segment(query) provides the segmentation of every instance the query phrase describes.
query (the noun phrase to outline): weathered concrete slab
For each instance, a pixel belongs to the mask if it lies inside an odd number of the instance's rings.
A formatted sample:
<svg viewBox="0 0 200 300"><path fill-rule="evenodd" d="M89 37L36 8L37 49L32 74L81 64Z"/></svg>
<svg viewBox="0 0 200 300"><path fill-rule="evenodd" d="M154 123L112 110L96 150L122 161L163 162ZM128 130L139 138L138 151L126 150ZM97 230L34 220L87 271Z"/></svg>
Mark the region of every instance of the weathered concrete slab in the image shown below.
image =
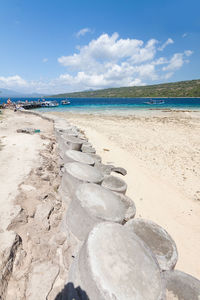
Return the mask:
<svg viewBox="0 0 200 300"><path fill-rule="evenodd" d="M89 155L85 153L79 152L81 151L71 150L67 150L65 153L63 158L64 164L71 162L77 162L86 164L91 165L93 166L95 162L93 158Z"/></svg>
<svg viewBox="0 0 200 300"><path fill-rule="evenodd" d="M124 176L128 173L127 172L124 168L120 167L114 167L112 170L112 172L115 172L120 174Z"/></svg>
<svg viewBox="0 0 200 300"><path fill-rule="evenodd" d="M88 165L75 162L73 163L68 163L64 165L64 173L62 177L61 188L61 194L63 198L64 201L66 201L65 197L65 193L68 196L73 196L78 187L80 183L85 183L87 182L100 184L102 181L104 177L102 173L96 168Z"/></svg>
<svg viewBox="0 0 200 300"><path fill-rule="evenodd" d="M59 147L61 155L62 158L63 156L65 152L65 151L70 150L68 149L80 151L80 150L83 142L84 141L74 136L64 135L66 136L62 136L62 140L63 141L59 142Z"/></svg>
<svg viewBox="0 0 200 300"><path fill-rule="evenodd" d="M133 200L127 196L123 194L114 192L116 194L120 197L123 202L126 207L126 212L124 218L123 224L124 222L124 224L135 217L136 213L136 208L135 204Z"/></svg>
<svg viewBox="0 0 200 300"><path fill-rule="evenodd" d="M200 281L190 275L180 271L176 270L172 271L168 271L164 272L164 276L166 287L166 300L199 300L200 298Z"/></svg>
<svg viewBox="0 0 200 300"><path fill-rule="evenodd" d="M102 300L120 299L121 300L133 300L137 299L144 300L159 300L164 299L165 292L163 286L163 282L161 276L161 271L149 248L134 234L130 234L123 226L115 223L106 223L97 224L89 234L87 239L81 249L77 258L72 266L69 278L69 282L73 282L75 286L79 286L87 295L89 299Z"/></svg>
<svg viewBox="0 0 200 300"><path fill-rule="evenodd" d="M102 160L101 156L96 154L90 153L89 154L95 161L95 165L101 163L102 161Z"/></svg>
<svg viewBox="0 0 200 300"><path fill-rule="evenodd" d="M102 183L102 186L115 192L116 192L120 193L125 194L127 189L127 185L124 180L121 179L121 178L110 175L110 176L105 177Z"/></svg>
<svg viewBox="0 0 200 300"><path fill-rule="evenodd" d="M88 145L84 144L83 144L81 148L81 151L85 153L91 153L95 154L96 152L95 148L92 147Z"/></svg>
<svg viewBox="0 0 200 300"><path fill-rule="evenodd" d="M95 166L105 175L110 175L112 171L112 169L115 167L112 165L107 165L100 163L95 164Z"/></svg>
<svg viewBox="0 0 200 300"><path fill-rule="evenodd" d="M96 224L107 221L123 224L125 219L128 215L134 217L135 213L135 208L134 203L129 202L116 193L116 194L106 189L99 185L90 183L86 183L79 186L75 194L75 196L71 202L67 211L66 218L66 223L67 227L76 237L79 241L84 241L88 234Z"/></svg>
<svg viewBox="0 0 200 300"><path fill-rule="evenodd" d="M53 205L47 202L45 203L39 204L36 209L35 215L34 218L36 223L40 224L41 228L48 230L50 225L49 220L49 218L54 208Z"/></svg>
<svg viewBox="0 0 200 300"><path fill-rule="evenodd" d="M31 300L42 300L47 299L47 298L58 275L59 271L59 266L55 265L48 261L44 261L46 262L39 262L35 264L30 272L26 291L26 299Z"/></svg>
<svg viewBox="0 0 200 300"><path fill-rule="evenodd" d="M144 241L154 254L162 270L170 270L174 268L177 262L178 258L177 248L175 243L169 234L160 226L153 222L149 220L139 219L134 219L126 223L125 226L129 231L133 231L136 235Z"/></svg>

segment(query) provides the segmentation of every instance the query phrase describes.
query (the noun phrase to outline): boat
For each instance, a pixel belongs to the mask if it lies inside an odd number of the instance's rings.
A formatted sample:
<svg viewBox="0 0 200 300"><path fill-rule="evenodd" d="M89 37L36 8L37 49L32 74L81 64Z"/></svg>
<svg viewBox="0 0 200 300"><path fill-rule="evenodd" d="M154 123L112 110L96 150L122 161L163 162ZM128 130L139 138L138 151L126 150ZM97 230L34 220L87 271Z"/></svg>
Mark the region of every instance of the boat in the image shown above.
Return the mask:
<svg viewBox="0 0 200 300"><path fill-rule="evenodd" d="M59 105L60 104L56 101L43 101L41 104L41 106L46 107L55 107Z"/></svg>
<svg viewBox="0 0 200 300"><path fill-rule="evenodd" d="M67 98L66 100L62 100L61 103L62 105L66 105L70 104L70 102Z"/></svg>
<svg viewBox="0 0 200 300"><path fill-rule="evenodd" d="M160 105L165 103L165 101L163 100L155 100L151 99L148 101L143 103L150 105Z"/></svg>

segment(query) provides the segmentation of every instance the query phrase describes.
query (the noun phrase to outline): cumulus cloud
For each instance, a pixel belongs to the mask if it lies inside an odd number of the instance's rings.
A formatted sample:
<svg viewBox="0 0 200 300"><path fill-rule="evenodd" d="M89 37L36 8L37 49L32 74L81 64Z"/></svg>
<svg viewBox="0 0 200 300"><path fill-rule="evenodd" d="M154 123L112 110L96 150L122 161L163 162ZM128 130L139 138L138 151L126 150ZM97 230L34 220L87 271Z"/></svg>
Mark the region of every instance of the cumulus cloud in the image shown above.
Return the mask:
<svg viewBox="0 0 200 300"><path fill-rule="evenodd" d="M70 79L76 87L83 88L100 88L126 86L134 85L138 84L143 85L145 81L152 82L159 79L167 79L171 77L174 71L180 68L186 62L185 57L192 54L192 50L187 50L182 53L176 53L170 59L167 57L158 57L159 52L164 50L169 44L173 44L174 42L170 37L159 48L157 39L149 39L146 43L142 40L126 38L128 39L119 38L118 32L111 35L104 33L97 38L92 40L86 45L78 48L74 54L66 56L59 57L58 62L67 68L69 74L72 71L77 73ZM169 72L165 74L168 70Z"/></svg>
<svg viewBox="0 0 200 300"><path fill-rule="evenodd" d="M15 76L7 76L9 77L0 76L0 86L3 88L8 88L21 87L25 87L27 85L27 81L22 78L18 75L13 75Z"/></svg>
<svg viewBox="0 0 200 300"><path fill-rule="evenodd" d="M168 38L166 42L158 48L159 51L163 51L166 47L167 46L170 44L173 44L175 42L170 38Z"/></svg>
<svg viewBox="0 0 200 300"><path fill-rule="evenodd" d="M183 65L183 64L188 62L188 60L186 60L186 57L191 56L193 52L191 50L188 50L184 51L184 53L175 53L169 61L168 65L164 67L163 66L163 71L174 71L180 69Z"/></svg>
<svg viewBox="0 0 200 300"><path fill-rule="evenodd" d="M81 36L83 36L88 33L91 33L93 31L89 28L84 28L80 30L76 33L76 37L79 38Z"/></svg>
<svg viewBox="0 0 200 300"><path fill-rule="evenodd" d="M157 40L152 38L147 41L128 38L124 39L119 37L118 32L111 35L104 33L97 38L92 40L86 45L75 48L75 52L70 55L63 56L58 58L59 64L67 69L56 78L46 81L31 81L27 82L18 75L11 77L0 77L0 87L3 83L14 87L14 85L23 87L23 90L32 91L49 94L55 93L77 91L91 89L96 89L112 87L130 86L150 84L158 80L167 80L173 75L175 71L181 68L184 64L188 62L188 57L192 55L192 50L186 50L180 53L174 53L169 57L164 55L166 46L173 43L173 40L169 38L164 44L160 46ZM162 50L162 57L160 55Z"/></svg>

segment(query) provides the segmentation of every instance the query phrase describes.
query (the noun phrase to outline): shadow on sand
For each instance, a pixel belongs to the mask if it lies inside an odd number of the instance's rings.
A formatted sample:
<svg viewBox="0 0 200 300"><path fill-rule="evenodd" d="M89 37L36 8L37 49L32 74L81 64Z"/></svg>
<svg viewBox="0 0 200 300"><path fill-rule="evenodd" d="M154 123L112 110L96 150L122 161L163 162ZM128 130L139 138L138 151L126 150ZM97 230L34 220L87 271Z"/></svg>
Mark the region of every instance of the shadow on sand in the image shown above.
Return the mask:
<svg viewBox="0 0 200 300"><path fill-rule="evenodd" d="M89 299L85 291L82 290L79 286L75 288L73 283L72 282L68 282L70 283L67 283L62 291L58 294L54 300L89 300Z"/></svg>

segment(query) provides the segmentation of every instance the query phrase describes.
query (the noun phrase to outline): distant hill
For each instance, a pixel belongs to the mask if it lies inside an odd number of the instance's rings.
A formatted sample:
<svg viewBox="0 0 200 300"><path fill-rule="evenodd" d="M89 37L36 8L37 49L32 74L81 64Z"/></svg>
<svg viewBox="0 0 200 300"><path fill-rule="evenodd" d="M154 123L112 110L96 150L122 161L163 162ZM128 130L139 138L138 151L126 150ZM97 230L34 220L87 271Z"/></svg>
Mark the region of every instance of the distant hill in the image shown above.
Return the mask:
<svg viewBox="0 0 200 300"><path fill-rule="evenodd" d="M183 81L172 83L167 83L154 85L142 86L127 87L115 88L111 88L93 91L87 91L70 93L66 93L54 95L49 97L58 97L81 98L120 98L125 97L129 98L150 97L200 97L200 79L196 80Z"/></svg>
<svg viewBox="0 0 200 300"><path fill-rule="evenodd" d="M27 94L19 92L7 89L0 88L0 98L7 97L42 97L42 95L41 94L33 93L30 94L26 93Z"/></svg>
<svg viewBox="0 0 200 300"><path fill-rule="evenodd" d="M0 88L0 97L15 97L15 96L17 97L20 96L18 97L22 96L22 93L7 89Z"/></svg>

